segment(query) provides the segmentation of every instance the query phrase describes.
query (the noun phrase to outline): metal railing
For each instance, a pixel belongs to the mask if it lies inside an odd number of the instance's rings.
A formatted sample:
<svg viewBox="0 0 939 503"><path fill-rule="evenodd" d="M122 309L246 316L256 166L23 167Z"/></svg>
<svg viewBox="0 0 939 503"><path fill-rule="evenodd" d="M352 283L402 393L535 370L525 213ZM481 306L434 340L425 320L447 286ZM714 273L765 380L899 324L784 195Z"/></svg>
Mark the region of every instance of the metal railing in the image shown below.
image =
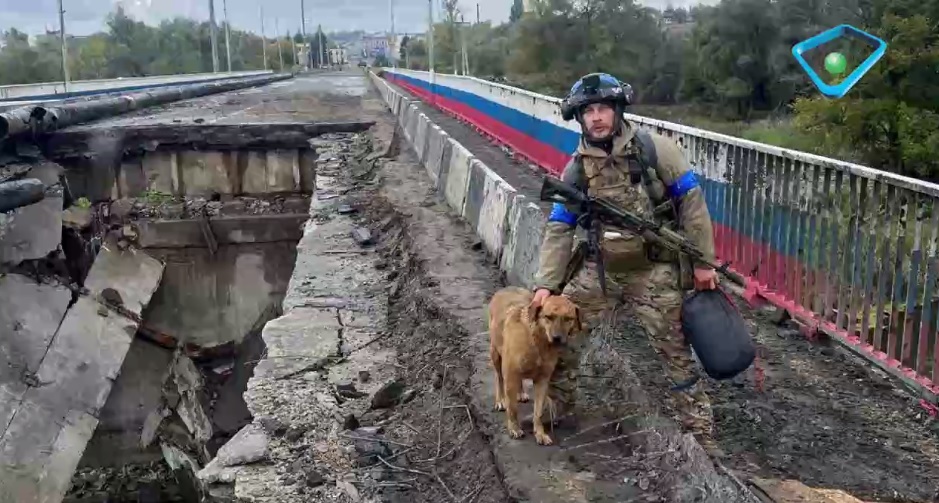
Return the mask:
<svg viewBox="0 0 939 503"><path fill-rule="evenodd" d="M765 299L786 309L806 325L834 336L858 354L933 396L939 392L939 351L937 321L939 310L939 258L936 253L939 246L939 185L828 158L754 142L663 121L627 114L628 120L675 140L696 172L703 175L706 197L714 223L718 257L749 278L752 288ZM562 122L557 111L558 99L470 77L437 74L434 85L420 89L444 97L473 95L477 108L508 107L540 124L558 128L554 147L567 148L569 132L576 127ZM429 83L428 73L385 69L385 76L414 89L415 79ZM521 151L523 155L537 162L540 153ZM539 162L545 170L556 173L558 167Z"/></svg>

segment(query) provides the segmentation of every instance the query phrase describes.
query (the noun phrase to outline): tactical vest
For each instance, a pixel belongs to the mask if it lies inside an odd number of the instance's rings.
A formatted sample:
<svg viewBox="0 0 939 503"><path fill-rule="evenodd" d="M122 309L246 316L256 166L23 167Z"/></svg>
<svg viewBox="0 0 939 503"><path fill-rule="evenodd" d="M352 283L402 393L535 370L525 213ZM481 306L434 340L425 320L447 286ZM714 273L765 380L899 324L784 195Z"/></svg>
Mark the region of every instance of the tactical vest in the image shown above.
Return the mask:
<svg viewBox="0 0 939 503"><path fill-rule="evenodd" d="M648 133L638 129L623 149L614 145L613 154L603 159L591 156L580 156L587 182L588 195L606 199L642 217L674 225L675 215L664 184L655 169L658 162L654 143ZM607 268L612 272L623 272L647 266L649 261L677 263L677 254L647 244L640 236L624 229L605 229L621 233L622 238L604 239L602 245Z"/></svg>

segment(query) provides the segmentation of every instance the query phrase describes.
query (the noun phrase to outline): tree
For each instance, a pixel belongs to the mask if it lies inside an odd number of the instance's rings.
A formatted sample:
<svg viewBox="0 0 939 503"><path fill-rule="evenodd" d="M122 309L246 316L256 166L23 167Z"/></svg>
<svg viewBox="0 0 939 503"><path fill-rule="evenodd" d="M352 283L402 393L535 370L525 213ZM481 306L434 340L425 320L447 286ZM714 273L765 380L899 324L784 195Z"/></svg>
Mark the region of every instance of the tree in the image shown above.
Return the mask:
<svg viewBox="0 0 939 503"><path fill-rule="evenodd" d="M408 45L410 38L407 34L402 39L399 50L399 60L404 61L407 59Z"/></svg>

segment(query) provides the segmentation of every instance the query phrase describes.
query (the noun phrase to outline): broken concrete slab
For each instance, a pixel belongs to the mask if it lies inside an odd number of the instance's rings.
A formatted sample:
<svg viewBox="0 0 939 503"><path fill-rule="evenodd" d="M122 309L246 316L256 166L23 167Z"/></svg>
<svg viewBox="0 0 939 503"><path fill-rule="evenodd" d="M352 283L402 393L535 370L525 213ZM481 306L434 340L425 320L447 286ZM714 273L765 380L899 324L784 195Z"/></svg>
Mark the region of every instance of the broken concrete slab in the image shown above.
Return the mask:
<svg viewBox="0 0 939 503"><path fill-rule="evenodd" d="M60 501L68 488L70 478L97 426L99 412L108 396L136 331L138 322L104 307L94 299L106 290L118 294L134 318L145 308L162 275L163 265L145 254L116 250L114 246L103 248L89 274L86 284L95 296L83 296L68 310L39 365L35 378L18 403L14 403L9 426L0 437L0 501Z"/></svg>
<svg viewBox="0 0 939 503"><path fill-rule="evenodd" d="M122 307L140 317L160 283L164 268L162 263L143 252L130 249L121 251L112 243L107 243L99 252L85 282L85 286L95 298L107 290L112 290L120 296Z"/></svg>
<svg viewBox="0 0 939 503"><path fill-rule="evenodd" d="M219 449L216 458L223 467L229 467L253 463L265 459L268 454L268 447L270 440L263 428L253 424L248 424Z"/></svg>
<svg viewBox="0 0 939 503"><path fill-rule="evenodd" d="M71 297L71 292L66 288L61 286L40 284L28 277L17 274L0 276L0 325L0 369L0 383L17 380L36 372L43 357L67 310ZM0 432L8 421L3 420L3 405L0 401Z"/></svg>
<svg viewBox="0 0 939 503"><path fill-rule="evenodd" d="M305 214L270 215L215 217L209 220L209 225L219 245L279 242L287 241L296 242L301 238L303 225L309 217ZM135 223L139 237L138 242L142 248L167 248L206 247L206 241L201 229L199 220L142 220Z"/></svg>
<svg viewBox="0 0 939 503"><path fill-rule="evenodd" d="M267 347L267 357L256 367L255 378L267 375L272 375L279 378L307 370L315 370L324 366L330 358L338 355L340 338L338 333L342 328L335 310L299 307L289 311L284 315L269 322L263 327L262 336Z"/></svg>
<svg viewBox="0 0 939 503"><path fill-rule="evenodd" d="M19 208L8 214L10 218L0 239L0 263L14 264L27 260L33 260L43 258L58 247L61 240L61 235L63 198L59 196L47 196L43 200L31 205Z"/></svg>

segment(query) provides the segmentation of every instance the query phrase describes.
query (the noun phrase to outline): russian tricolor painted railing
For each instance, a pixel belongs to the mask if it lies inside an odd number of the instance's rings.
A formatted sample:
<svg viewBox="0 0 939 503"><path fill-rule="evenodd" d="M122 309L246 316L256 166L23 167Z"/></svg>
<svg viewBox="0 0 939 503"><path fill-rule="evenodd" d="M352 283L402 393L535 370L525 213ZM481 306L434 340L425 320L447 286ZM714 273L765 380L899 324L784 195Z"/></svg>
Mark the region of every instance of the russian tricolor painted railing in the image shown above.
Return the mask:
<svg viewBox="0 0 939 503"><path fill-rule="evenodd" d="M714 224L719 258L750 279L752 293L786 309L816 335L820 330L841 340L854 351L933 396L939 392L939 346L937 339L939 260L936 247L939 240L939 185L801 152L783 149L667 122L627 114L629 120L677 140L695 171L703 178L707 200ZM560 120L559 99L470 77L436 74L432 86L429 73L385 68L383 76L442 109L469 122L552 174L559 174L576 145L580 126Z"/></svg>

